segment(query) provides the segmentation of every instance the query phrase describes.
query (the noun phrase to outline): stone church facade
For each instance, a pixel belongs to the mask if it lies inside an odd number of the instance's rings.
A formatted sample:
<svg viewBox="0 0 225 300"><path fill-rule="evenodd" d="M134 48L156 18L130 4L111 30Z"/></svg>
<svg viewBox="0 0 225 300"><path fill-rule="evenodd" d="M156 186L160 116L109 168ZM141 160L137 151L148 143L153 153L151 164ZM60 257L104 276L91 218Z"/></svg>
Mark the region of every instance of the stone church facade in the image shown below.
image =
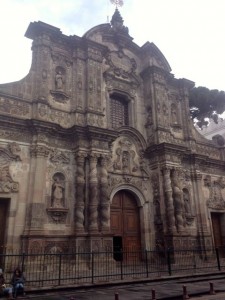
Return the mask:
<svg viewBox="0 0 225 300"><path fill-rule="evenodd" d="M0 237L1 249L19 249L50 252L55 251L66 251L71 248L87 249L131 249L202 248L224 245L225 229L225 156L224 147L201 136L193 126L189 113L189 91L195 85L191 80L175 78L167 61L158 48L152 43L147 42L141 47L133 42L117 8L110 22L94 27L81 37L64 35L58 28L39 21L30 23L25 35L32 40L32 64L28 75L20 81L0 85Z"/></svg>

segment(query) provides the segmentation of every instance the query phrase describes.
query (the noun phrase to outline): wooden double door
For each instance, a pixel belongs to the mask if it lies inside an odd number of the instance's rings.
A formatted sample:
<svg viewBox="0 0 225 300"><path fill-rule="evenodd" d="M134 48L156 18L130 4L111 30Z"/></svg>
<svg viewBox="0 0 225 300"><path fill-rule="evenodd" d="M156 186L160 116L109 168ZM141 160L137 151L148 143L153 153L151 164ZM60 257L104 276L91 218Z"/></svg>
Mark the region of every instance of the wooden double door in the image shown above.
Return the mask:
<svg viewBox="0 0 225 300"><path fill-rule="evenodd" d="M214 246L220 250L220 252L222 252L224 257L224 244L223 240L222 225L222 220L223 214L214 212L212 212L211 215L212 226L214 241Z"/></svg>
<svg viewBox="0 0 225 300"><path fill-rule="evenodd" d="M137 257L137 253L141 250L141 238L139 209L135 198L130 192L124 191L119 191L114 197L112 201L111 208L111 231L113 234L113 241L114 255L116 260L124 259L124 253L127 258Z"/></svg>
<svg viewBox="0 0 225 300"><path fill-rule="evenodd" d="M5 242L6 228L8 215L9 205L10 199L2 198L0 198L0 253L1 255L4 251L5 247Z"/></svg>

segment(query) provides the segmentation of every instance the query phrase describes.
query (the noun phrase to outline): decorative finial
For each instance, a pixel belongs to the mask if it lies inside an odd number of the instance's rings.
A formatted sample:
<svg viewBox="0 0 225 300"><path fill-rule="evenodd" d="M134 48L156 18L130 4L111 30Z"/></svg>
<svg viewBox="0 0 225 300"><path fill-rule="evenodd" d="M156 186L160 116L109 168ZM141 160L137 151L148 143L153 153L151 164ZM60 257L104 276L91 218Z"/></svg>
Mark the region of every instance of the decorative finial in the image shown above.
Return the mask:
<svg viewBox="0 0 225 300"><path fill-rule="evenodd" d="M123 6L123 0L110 0L112 4L116 5L116 9L119 5L120 7Z"/></svg>

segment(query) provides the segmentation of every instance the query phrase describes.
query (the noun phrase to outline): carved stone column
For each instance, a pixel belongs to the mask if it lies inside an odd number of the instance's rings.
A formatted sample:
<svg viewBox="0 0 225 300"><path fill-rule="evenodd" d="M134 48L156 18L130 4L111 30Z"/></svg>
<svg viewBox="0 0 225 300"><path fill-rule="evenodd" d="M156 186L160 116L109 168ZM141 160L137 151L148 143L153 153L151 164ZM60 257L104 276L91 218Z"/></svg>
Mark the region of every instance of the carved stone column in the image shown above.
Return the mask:
<svg viewBox="0 0 225 300"><path fill-rule="evenodd" d="M199 171L194 171L192 174L193 193L195 205L196 215L197 234L198 238L198 245L196 245L202 249L206 249L206 245L205 236L209 235L209 233L206 220L206 214L203 213L204 208L203 205L204 202L203 199L202 184L202 175Z"/></svg>
<svg viewBox="0 0 225 300"><path fill-rule="evenodd" d="M49 148L44 145L36 144L38 145L32 145L30 149L31 161L31 176L29 184L30 209L28 214L29 221L27 218L28 227L32 230L38 230L42 228L44 223L45 211L45 195L46 181L45 176L46 178L46 172L47 158L49 154Z"/></svg>
<svg viewBox="0 0 225 300"><path fill-rule="evenodd" d="M88 212L89 210L89 230L94 231L96 231L98 228L98 221L97 223L98 215L98 186L97 167L97 155L93 154L90 157L90 164L89 183L89 192L90 190L89 197L89 207Z"/></svg>
<svg viewBox="0 0 225 300"><path fill-rule="evenodd" d="M175 224L174 209L172 193L171 179L170 176L170 169L165 168L164 170L163 168L164 186L165 194L166 214L167 228L167 232L170 234L174 233L175 229Z"/></svg>
<svg viewBox="0 0 225 300"><path fill-rule="evenodd" d="M83 154L78 154L76 157L77 168L76 181L76 195L75 214L75 226L77 231L83 231L84 229L84 199L85 195L84 191L85 185L85 176L84 167L85 155Z"/></svg>
<svg viewBox="0 0 225 300"><path fill-rule="evenodd" d="M184 216L184 208L183 193L181 188L180 183L177 172L174 169L173 171L172 180L173 198L174 210L176 223L177 231L178 233L182 233L184 230L184 223L185 225Z"/></svg>
<svg viewBox="0 0 225 300"><path fill-rule="evenodd" d="M109 223L110 217L110 204L108 194L108 172L106 166L106 159L104 156L101 160L100 171L100 218L101 230L104 231L108 231L110 227L110 221Z"/></svg>

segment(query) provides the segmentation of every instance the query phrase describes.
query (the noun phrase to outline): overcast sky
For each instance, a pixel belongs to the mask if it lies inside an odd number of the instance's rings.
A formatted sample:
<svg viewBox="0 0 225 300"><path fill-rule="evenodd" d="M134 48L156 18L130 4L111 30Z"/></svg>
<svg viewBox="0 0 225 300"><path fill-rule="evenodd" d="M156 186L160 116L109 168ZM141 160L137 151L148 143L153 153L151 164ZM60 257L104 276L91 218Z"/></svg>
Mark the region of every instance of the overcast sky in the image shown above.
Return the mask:
<svg viewBox="0 0 225 300"><path fill-rule="evenodd" d="M211 89L225 90L225 44L224 40L225 26L225 0L124 0L124 5L119 9L124 21L124 25L128 27L130 35L134 38L134 42L141 46L148 41L154 43L164 55L171 67L172 71L176 78L186 78L195 82L197 86L205 86ZM23 78L29 71L31 63L31 40L27 39L24 35L30 22L39 21L45 22L61 29L64 34L82 36L86 31L95 26L104 23L111 19L115 9L109 0L0 0L0 34L1 38L0 57L0 83L17 81Z"/></svg>

